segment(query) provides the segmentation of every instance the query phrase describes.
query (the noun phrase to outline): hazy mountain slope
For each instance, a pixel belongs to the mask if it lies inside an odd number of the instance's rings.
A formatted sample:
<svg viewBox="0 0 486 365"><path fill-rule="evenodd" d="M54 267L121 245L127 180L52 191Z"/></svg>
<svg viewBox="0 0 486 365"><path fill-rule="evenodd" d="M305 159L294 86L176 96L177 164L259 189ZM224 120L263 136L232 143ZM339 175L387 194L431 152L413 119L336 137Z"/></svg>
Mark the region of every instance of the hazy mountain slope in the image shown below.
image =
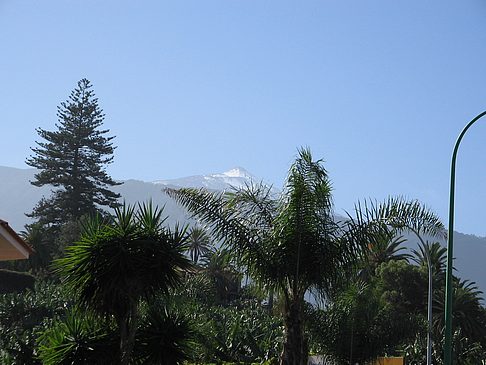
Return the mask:
<svg viewBox="0 0 486 365"><path fill-rule="evenodd" d="M486 291L486 267L485 263L486 259L486 238L454 232L454 266L458 269L460 278L473 280L478 283L481 290Z"/></svg>
<svg viewBox="0 0 486 365"><path fill-rule="evenodd" d="M29 183L33 180L35 171L34 169L19 169L0 166L0 218L6 220L14 229L19 230L23 229L24 225L29 222L29 218L24 214L31 212L35 204L40 200L43 195L50 196L50 187L37 188Z"/></svg>
<svg viewBox="0 0 486 365"><path fill-rule="evenodd" d="M203 187L216 190L229 189L231 185L238 187L250 182L259 180L242 168L236 168L227 172L219 174L201 175L169 180L160 180L153 182L146 182L134 180L128 180L113 189L120 193L124 201L131 204L152 200L154 204L165 207L164 213L169 217L168 223L172 225L176 222L185 223L189 221L188 214L171 199L161 191L165 186L172 187ZM29 184L35 174L35 169L19 169L0 166L0 218L6 220L15 230L20 231L29 220L24 213L29 212L42 196L51 194L48 187L39 188ZM455 232L454 256L456 257L455 265L458 269L460 277L476 281L482 289L486 291L486 267L483 263L486 259L486 238L473 236ZM412 236L408 236L409 240L405 246L412 248L417 248L416 239Z"/></svg>
<svg viewBox="0 0 486 365"><path fill-rule="evenodd" d="M153 204L164 208L164 215L169 217L167 221L171 225L177 222L184 223L189 221L189 216L175 201L167 196L162 190L165 185L151 183L135 180L127 180L122 184L113 189L115 191L121 194L123 201L129 204L134 204L152 201Z"/></svg>
<svg viewBox="0 0 486 365"><path fill-rule="evenodd" d="M151 201L158 206L165 206L164 213L169 217L168 222L173 223L178 222L185 223L188 219L188 214L162 191L164 187L193 187L198 188L203 187L214 190L224 190L233 187L241 187L255 179L252 175L242 168L235 168L224 173L207 175L194 176L170 180L159 180L155 182L146 182L135 180L128 180L113 188L114 191L120 193L124 202L131 204ZM6 220L17 231L21 230L31 220L24 214L32 211L35 204L40 200L43 195L49 196L51 188L47 187L38 188L29 183L34 177L35 169L19 169L0 166L0 218Z"/></svg>

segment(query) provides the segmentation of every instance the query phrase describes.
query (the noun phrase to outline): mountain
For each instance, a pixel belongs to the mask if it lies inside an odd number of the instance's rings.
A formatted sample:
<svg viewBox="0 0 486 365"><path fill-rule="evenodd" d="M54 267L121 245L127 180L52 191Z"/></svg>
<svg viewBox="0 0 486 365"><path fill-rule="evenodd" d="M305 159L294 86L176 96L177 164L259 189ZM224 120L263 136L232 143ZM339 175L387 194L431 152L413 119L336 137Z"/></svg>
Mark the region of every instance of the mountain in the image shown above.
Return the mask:
<svg viewBox="0 0 486 365"><path fill-rule="evenodd" d="M483 292L483 298L486 298L486 265L483 264L486 259L486 237L479 237L454 231L454 261L453 265L456 270L454 271L454 275L458 275L462 279L467 279L476 282L478 286ZM411 250L418 250L419 240L412 234L405 234L404 236L407 240L404 244L405 247ZM445 247L448 243L444 240L441 244ZM430 243L434 241L429 239Z"/></svg>
<svg viewBox="0 0 486 365"><path fill-rule="evenodd" d="M159 180L152 183L169 187L180 187L203 188L214 190L225 190L232 186L237 188L242 187L251 181L257 181L257 179L247 171L239 166L226 172L218 174L202 175L193 176L170 180Z"/></svg>
<svg viewBox="0 0 486 365"><path fill-rule="evenodd" d="M163 187L191 187L198 188L203 187L213 190L223 190L243 186L251 181L258 182L259 180L243 168L237 167L226 172L206 175L200 175L168 180L159 180L152 182L147 182L135 180L125 180L122 185L116 186L113 190L121 194L123 200L130 204L151 201L160 207L164 206L164 214L168 216L167 222L172 225L178 222L191 222L189 215L175 202L162 192ZM50 196L50 187L37 188L29 183L33 180L36 169L20 169L0 166L0 218L6 220L17 231L21 231L25 224L29 222L29 218L25 216L25 212L30 212L43 195ZM486 258L486 238L455 232L454 254L456 258L455 265L461 278L476 281L482 290L486 292L486 266L483 262ZM406 246L410 248L417 248L417 241L410 235Z"/></svg>
<svg viewBox="0 0 486 365"><path fill-rule="evenodd" d="M25 224L29 222L29 218L24 213L31 212L33 207L40 199L44 195L48 196L50 192L50 187L44 187L38 188L30 184L30 181L34 179L35 169L20 169L0 166L0 218L9 222L9 225L17 231L22 230Z"/></svg>
<svg viewBox="0 0 486 365"><path fill-rule="evenodd" d="M185 222L189 219L188 214L162 191L164 187L178 188L182 187L205 188L213 190L227 190L233 187L241 187L253 181L259 181L251 174L241 167L237 167L222 173L186 177L178 179L166 180L159 180L152 182L147 182L136 180L125 180L122 185L114 187L114 191L121 194L123 201L129 204L152 201L156 205L165 207L164 212L168 217L168 223ZM51 188L45 186L40 189L29 183L34 179L35 169L20 169L0 166L0 218L6 220L15 230L20 231L31 220L24 214L31 211L35 204L44 196L49 196Z"/></svg>

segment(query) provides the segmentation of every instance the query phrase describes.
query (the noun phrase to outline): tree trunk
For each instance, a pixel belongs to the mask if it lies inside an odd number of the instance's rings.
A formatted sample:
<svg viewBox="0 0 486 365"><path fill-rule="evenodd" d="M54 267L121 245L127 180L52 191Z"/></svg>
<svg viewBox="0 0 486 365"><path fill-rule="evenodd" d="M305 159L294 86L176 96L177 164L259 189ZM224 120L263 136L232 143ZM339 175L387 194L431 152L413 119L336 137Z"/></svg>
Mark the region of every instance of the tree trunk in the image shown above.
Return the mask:
<svg viewBox="0 0 486 365"><path fill-rule="evenodd" d="M303 328L303 300L295 299L291 299L285 304L284 323L285 328L284 331L284 341L282 355L281 353L280 365L307 365L308 351L307 341L304 337Z"/></svg>
<svg viewBox="0 0 486 365"><path fill-rule="evenodd" d="M138 322L138 306L133 306L130 310L119 323L120 335L120 365L128 365L130 362L135 342L135 336L137 328Z"/></svg>
<svg viewBox="0 0 486 365"><path fill-rule="evenodd" d="M274 300L274 290L272 289L270 289L269 294L268 305L268 309L271 314L273 312Z"/></svg>

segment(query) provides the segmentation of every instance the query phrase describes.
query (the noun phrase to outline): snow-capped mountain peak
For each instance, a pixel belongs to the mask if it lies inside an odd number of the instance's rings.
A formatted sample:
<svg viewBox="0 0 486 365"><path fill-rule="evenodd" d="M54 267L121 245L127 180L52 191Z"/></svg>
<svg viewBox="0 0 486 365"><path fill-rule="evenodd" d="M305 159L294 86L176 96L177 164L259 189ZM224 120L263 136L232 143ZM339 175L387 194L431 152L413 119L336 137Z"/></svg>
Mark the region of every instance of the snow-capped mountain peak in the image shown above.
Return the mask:
<svg viewBox="0 0 486 365"><path fill-rule="evenodd" d="M235 168L229 170L221 174L228 177L243 178L248 178L253 180L254 178L254 176L248 172L248 171L243 168L239 167L235 167Z"/></svg>
<svg viewBox="0 0 486 365"><path fill-rule="evenodd" d="M252 181L256 183L261 181L257 178L253 178L249 172L239 166L222 173L186 177L177 179L163 180L152 183L135 180L127 180L121 185L113 187L114 192L120 193L122 197L120 201L129 204L134 204L152 201L156 206L164 207L164 216L168 216L167 224L172 225L176 222L184 223L192 223L190 214L166 194L163 193L163 187L168 186L176 188L185 187L204 187L214 190L228 190L232 186L241 186ZM21 231L25 224L32 222L24 213L31 212L36 203L44 196L50 196L51 187L47 186L39 188L32 185L29 181L34 179L35 169L19 169L0 166L0 218L8 221L10 226L17 231ZM465 278L476 280L483 291L486 291L486 272L483 259L486 255L486 238L478 238L473 236L456 233L454 238L458 241L456 254L458 258L456 263L458 268Z"/></svg>
<svg viewBox="0 0 486 365"><path fill-rule="evenodd" d="M206 188L212 190L227 190L232 187L241 187L256 180L253 175L243 168L239 167L235 167L225 172L207 175L199 175L186 177L177 179L165 180L160 180L153 182L153 184L178 187Z"/></svg>

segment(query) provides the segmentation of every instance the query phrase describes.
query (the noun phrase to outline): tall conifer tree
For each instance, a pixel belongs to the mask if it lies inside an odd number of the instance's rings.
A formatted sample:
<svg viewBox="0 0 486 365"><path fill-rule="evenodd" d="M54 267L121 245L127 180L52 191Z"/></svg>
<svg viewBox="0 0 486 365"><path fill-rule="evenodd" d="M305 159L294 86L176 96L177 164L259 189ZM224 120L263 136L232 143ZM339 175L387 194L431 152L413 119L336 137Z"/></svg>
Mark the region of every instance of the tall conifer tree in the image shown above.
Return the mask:
<svg viewBox="0 0 486 365"><path fill-rule="evenodd" d="M34 153L25 161L28 165L39 169L32 184L36 186L50 185L54 187L51 197L43 197L37 204L29 216L37 219L39 223L51 226L58 226L71 221L75 221L84 215L93 213L103 206L114 207L120 195L110 191L109 187L119 185L106 173L105 166L113 162L113 153L115 148L112 142L114 136L107 137L108 129L101 129L104 119L104 114L98 103L89 80L83 78L72 92L68 100L58 106L56 131L48 131L40 128L36 130L43 141L36 141L37 146L31 149Z"/></svg>

